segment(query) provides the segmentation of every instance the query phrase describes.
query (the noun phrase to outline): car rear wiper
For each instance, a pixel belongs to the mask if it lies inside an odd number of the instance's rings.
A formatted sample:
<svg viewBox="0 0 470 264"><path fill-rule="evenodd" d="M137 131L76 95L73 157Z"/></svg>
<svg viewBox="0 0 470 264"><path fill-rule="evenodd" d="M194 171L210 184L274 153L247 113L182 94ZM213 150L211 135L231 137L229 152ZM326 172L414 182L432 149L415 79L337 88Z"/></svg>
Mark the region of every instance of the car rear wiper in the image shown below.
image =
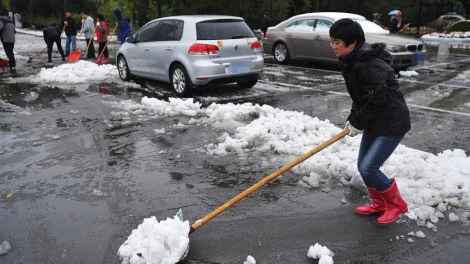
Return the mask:
<svg viewBox="0 0 470 264"><path fill-rule="evenodd" d="M247 38L250 36L240 35L235 35L230 38L234 39Z"/></svg>

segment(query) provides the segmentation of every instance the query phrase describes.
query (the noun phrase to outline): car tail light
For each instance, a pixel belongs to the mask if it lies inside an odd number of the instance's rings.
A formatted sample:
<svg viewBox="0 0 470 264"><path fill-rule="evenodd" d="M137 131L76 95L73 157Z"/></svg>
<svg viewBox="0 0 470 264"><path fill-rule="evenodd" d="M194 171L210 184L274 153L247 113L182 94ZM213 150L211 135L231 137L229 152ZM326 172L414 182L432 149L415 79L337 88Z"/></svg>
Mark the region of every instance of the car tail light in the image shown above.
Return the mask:
<svg viewBox="0 0 470 264"><path fill-rule="evenodd" d="M189 49L188 54L193 55L200 55L217 54L219 53L219 49L217 46L208 44L203 44L195 43L197 44L193 44Z"/></svg>
<svg viewBox="0 0 470 264"><path fill-rule="evenodd" d="M268 34L267 33L264 35L264 39L268 39Z"/></svg>
<svg viewBox="0 0 470 264"><path fill-rule="evenodd" d="M262 46L262 43L260 41L257 41L253 42L251 46L251 50L256 51L257 51L261 50Z"/></svg>

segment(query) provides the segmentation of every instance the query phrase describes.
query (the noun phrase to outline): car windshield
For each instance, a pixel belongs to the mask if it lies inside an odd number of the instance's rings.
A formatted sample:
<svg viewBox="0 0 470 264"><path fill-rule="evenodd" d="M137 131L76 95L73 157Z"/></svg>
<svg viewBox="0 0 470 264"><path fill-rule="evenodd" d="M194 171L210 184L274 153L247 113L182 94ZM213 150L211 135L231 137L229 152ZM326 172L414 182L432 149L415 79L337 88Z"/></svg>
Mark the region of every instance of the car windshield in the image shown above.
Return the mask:
<svg viewBox="0 0 470 264"><path fill-rule="evenodd" d="M225 19L221 20L214 20L201 22L196 24L197 36L197 40L218 40L227 39L250 38L255 38L254 33L250 29L247 24L243 21L237 20L230 20Z"/></svg>
<svg viewBox="0 0 470 264"><path fill-rule="evenodd" d="M366 20L356 20L361 26L364 32L364 33L381 34L390 34L390 32L389 31L382 28L376 24L370 21Z"/></svg>

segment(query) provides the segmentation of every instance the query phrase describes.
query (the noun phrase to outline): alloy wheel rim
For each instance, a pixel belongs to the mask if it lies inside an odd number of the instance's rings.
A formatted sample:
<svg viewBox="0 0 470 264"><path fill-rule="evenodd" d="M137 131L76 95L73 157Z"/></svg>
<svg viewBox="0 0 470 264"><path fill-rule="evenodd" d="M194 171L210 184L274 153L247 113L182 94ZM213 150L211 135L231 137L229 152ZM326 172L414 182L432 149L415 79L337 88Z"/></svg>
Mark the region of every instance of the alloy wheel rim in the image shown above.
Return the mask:
<svg viewBox="0 0 470 264"><path fill-rule="evenodd" d="M122 57L119 61L119 73L121 76L121 77L125 79L127 74L127 66L123 58Z"/></svg>
<svg viewBox="0 0 470 264"><path fill-rule="evenodd" d="M281 62L285 60L286 56L286 48L285 46L280 44L280 45L277 46L275 50L275 56L277 60Z"/></svg>
<svg viewBox="0 0 470 264"><path fill-rule="evenodd" d="M174 70L173 75L173 86L175 90L179 93L181 93L184 91L185 87L185 80L183 71L179 68L178 68Z"/></svg>

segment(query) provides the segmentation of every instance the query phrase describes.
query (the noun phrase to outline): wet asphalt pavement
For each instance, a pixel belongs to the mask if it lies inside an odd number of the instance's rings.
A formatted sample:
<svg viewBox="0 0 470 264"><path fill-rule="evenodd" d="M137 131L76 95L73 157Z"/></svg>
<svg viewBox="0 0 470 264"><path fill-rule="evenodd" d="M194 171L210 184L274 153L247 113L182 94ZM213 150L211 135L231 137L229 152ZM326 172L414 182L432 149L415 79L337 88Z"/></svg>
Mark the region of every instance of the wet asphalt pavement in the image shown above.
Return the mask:
<svg viewBox="0 0 470 264"><path fill-rule="evenodd" d="M0 104L0 242L9 241L13 251L0 257L0 263L118 263L117 250L135 228L146 218L154 215L161 220L172 217L180 207L192 224L278 168L262 166L262 157L253 157L248 160L233 156L217 158L200 151L207 144L214 143L221 134L217 129L200 126L180 128L172 126L187 118L176 116L121 125L121 120L111 113L116 110L101 102L128 99L139 101L144 95L165 100L174 95L167 85L146 80L137 80L143 87L134 88L111 82L92 83L80 90L73 85L45 86L14 80L35 74L42 68L60 65L59 55L55 54L53 65L45 65L46 57L42 56L30 63L20 60L16 72L1 70L0 97L7 104ZM354 213L354 207L367 202L366 196L359 191L328 182L331 192L299 186L297 177L288 172L203 226L190 236L190 251L184 263L242 263L250 254L260 263L318 263L306 257L309 247L317 242L333 251L335 263L468 263L467 253L470 248L470 228L460 222L451 223L446 219L439 221L436 232L406 220L387 226L377 226L375 217L361 217ZM463 105L470 102L470 80L455 77L470 69L470 55L454 51L450 56L441 58L431 53L428 64L412 68L419 72L419 77L400 77L400 84L410 106L413 128L403 141L406 146L437 154L443 150L458 148L470 153L470 109ZM213 103L260 103L287 110L297 111L342 125L351 106L341 76L334 66L309 63L294 63L288 66L278 66L267 56L264 78L254 88L241 90L235 85L223 85L196 89L192 97L206 105ZM28 58L42 48L42 39L18 34L17 53ZM407 232L425 231L426 237L407 243ZM165 128L166 135L157 135L153 130Z"/></svg>

